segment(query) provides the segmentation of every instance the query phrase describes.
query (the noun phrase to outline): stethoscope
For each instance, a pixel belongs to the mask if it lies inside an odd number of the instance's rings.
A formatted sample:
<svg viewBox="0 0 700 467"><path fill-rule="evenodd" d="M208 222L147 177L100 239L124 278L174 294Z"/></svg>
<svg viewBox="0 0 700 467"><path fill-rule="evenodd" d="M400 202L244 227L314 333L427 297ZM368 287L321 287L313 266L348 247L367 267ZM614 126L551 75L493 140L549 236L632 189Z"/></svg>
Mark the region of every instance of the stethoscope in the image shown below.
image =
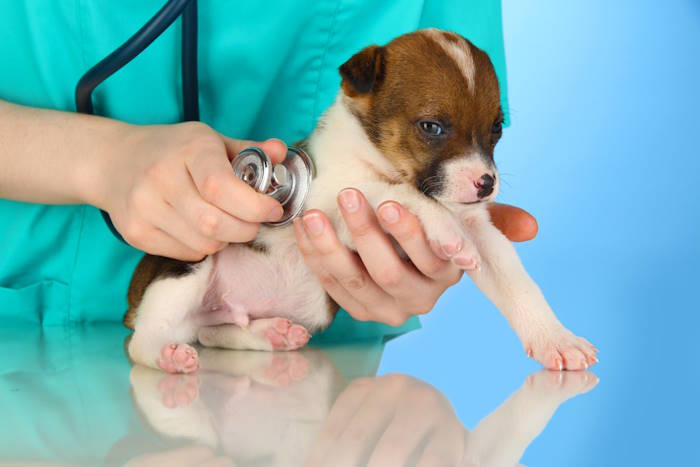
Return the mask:
<svg viewBox="0 0 700 467"><path fill-rule="evenodd" d="M199 121L197 58L197 0L168 0L164 6L142 27L122 45L86 72L78 82L75 93L76 109L79 113L94 114L91 94L97 86L136 57L167 29L178 17L182 15L182 73L184 121ZM231 161L235 175L258 191L272 196L282 204L284 213L280 221L265 224L273 227L287 225L301 213L310 188L310 183L314 173L314 163L303 150L289 145L287 156L281 164L272 164L270 158L259 148L249 148L242 151ZM120 240L125 241L114 226L108 213L101 209L101 214L112 233Z"/></svg>

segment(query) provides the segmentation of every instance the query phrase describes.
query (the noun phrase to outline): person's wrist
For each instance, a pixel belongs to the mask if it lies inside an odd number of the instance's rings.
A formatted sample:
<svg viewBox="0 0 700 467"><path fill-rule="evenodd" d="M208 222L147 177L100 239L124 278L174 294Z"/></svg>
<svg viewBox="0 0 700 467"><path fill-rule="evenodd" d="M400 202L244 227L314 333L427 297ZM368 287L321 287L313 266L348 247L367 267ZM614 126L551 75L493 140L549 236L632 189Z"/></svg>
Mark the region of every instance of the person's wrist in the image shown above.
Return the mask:
<svg viewBox="0 0 700 467"><path fill-rule="evenodd" d="M119 174L119 162L134 150L135 133L139 127L115 120L101 119L92 128L91 137L86 143L91 146L85 149L81 165L76 172L77 178L74 182L79 191L78 196L82 203L91 205L108 211L110 193L114 193L114 187Z"/></svg>

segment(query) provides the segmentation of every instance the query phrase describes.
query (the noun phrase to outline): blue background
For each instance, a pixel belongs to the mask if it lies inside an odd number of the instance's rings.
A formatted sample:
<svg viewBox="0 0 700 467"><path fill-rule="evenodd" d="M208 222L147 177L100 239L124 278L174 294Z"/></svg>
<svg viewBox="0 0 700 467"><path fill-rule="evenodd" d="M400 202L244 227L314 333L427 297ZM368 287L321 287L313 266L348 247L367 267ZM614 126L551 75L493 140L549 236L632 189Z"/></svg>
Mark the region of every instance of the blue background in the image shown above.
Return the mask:
<svg viewBox="0 0 700 467"><path fill-rule="evenodd" d="M698 149L700 96L700 2L694 0L590 1L567 2L503 0L503 10L510 102L511 123L495 153L504 184L499 200L525 207L537 217L541 230L536 240L517 246L525 266L540 285L561 321L576 333L590 339L600 350L600 363L591 370L600 377L600 384L591 392L561 406L541 436L531 444L521 461L527 465L700 465L697 449L700 383L700 320L697 300L700 218L700 153ZM437 307L422 320L424 329L388 343L379 373L402 371L427 380L447 395L463 422L470 428L505 400L538 365L526 359L518 339L498 312L467 279L444 294Z"/></svg>

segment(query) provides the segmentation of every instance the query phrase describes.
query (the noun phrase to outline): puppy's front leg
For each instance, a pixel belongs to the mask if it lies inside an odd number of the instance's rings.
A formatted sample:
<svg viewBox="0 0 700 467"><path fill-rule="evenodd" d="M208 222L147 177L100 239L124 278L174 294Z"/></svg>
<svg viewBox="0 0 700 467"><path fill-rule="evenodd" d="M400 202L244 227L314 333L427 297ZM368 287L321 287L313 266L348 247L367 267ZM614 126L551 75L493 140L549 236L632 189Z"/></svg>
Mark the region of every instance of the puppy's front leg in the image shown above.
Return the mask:
<svg viewBox="0 0 700 467"><path fill-rule="evenodd" d="M372 208L376 210L378 206L387 201L395 201L400 203L419 219L424 229L427 240L431 243L432 250L441 250L442 254L449 257L454 264L461 269L468 270L478 269L480 261L480 256L475 246L453 214L444 206L420 193L414 188L406 184L394 185L378 182L365 184L359 188ZM346 245L352 248L352 237L346 225L338 218L335 224L339 239Z"/></svg>
<svg viewBox="0 0 700 467"><path fill-rule="evenodd" d="M577 370L586 368L597 361L595 348L586 340L573 334L560 323L549 306L539 288L529 276L523 267L511 242L495 227L488 221L485 213L464 219L464 226L476 245L482 259L481 268L469 272L472 279L504 315L520 338L527 354L533 357L549 369L562 369Z"/></svg>

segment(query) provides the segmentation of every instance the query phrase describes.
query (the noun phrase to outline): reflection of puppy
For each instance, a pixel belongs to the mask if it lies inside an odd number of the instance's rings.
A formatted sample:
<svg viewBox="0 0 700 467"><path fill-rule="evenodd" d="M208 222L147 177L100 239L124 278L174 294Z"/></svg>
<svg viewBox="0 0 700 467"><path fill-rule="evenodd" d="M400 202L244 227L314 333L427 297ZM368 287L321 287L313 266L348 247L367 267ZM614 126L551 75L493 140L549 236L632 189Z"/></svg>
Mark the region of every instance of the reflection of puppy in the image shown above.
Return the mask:
<svg viewBox="0 0 700 467"><path fill-rule="evenodd" d="M409 376L400 374L357 379L344 388L345 381L324 352L307 350L292 353L238 352L204 349L200 355L204 371L197 375L170 375L138 365L134 366L130 376L134 402L156 433L205 445L243 465L325 466L340 465L455 465L489 467L516 465L526 449L543 430L558 407L568 399L591 390L599 380L590 372L563 373L543 371L530 375L524 385L468 432L458 419L449 401L435 387ZM280 386L269 380L269 372L279 375L281 367L297 367L305 359L308 371L307 376Z"/></svg>
<svg viewBox="0 0 700 467"><path fill-rule="evenodd" d="M267 459L270 465L301 465L310 444L317 436L334 400L345 385L345 379L325 352L313 349L283 353L231 351L216 349L203 349L199 354L202 370L197 375L166 375L159 371L137 365L132 368L130 378L134 402L154 430L160 434L175 438L183 438L207 445L247 465L256 460Z"/></svg>
<svg viewBox="0 0 700 467"><path fill-rule="evenodd" d="M316 163L317 173L306 207L327 212L342 242L352 248L352 240L337 207L336 194L348 185L360 189L374 208L386 200L398 200L420 218L429 240L458 266L468 272L479 287L507 317L529 354L551 369L582 369L596 361L594 347L571 333L557 320L541 293L523 269L512 245L490 224L486 206L497 194L500 180L493 159L494 147L500 138L503 119L497 77L487 55L461 36L437 30L427 30L401 36L383 47L372 46L360 51L340 67L342 90L304 146ZM188 344L196 342L239 349L288 350L305 346L310 333L328 327L337 308L301 258L291 227L261 230L253 245L233 245L195 265L146 256L135 272L129 291L130 308L124 322L135 329L128 351L135 362L173 372L190 372L198 369L197 352ZM390 270L376 278L383 287L399 280ZM337 278L350 288L363 285L360 277Z"/></svg>
<svg viewBox="0 0 700 467"><path fill-rule="evenodd" d="M526 449L543 430L559 406L569 399L592 390L598 383L598 378L591 372L561 373L542 371L531 375L526 379L525 384L494 411L478 423L474 430L468 434L465 446L464 463L459 465L489 467L516 465Z"/></svg>

